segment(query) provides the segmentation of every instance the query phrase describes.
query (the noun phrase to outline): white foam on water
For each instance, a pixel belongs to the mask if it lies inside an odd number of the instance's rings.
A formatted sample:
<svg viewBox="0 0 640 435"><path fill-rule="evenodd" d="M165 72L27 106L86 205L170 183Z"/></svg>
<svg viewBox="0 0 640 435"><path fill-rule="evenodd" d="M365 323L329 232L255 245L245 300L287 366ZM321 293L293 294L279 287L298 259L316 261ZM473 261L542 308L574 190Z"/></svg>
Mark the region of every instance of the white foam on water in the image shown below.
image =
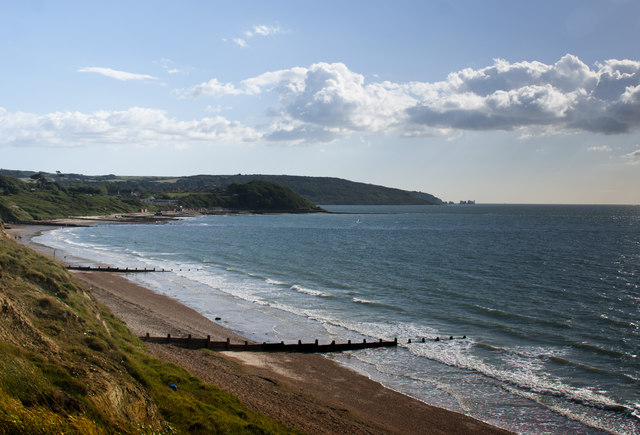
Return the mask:
<svg viewBox="0 0 640 435"><path fill-rule="evenodd" d="M294 285L290 287L290 289L295 291L301 293L313 296L329 298L333 296L332 295L321 291L311 289L298 285Z"/></svg>
<svg viewBox="0 0 640 435"><path fill-rule="evenodd" d="M630 411L626 406L591 388L573 386L548 374L541 360L542 357L553 355L563 355L567 350L536 347L518 347L505 350L501 367L476 356L473 351L475 344L473 340L454 340L437 342L415 343L407 346L412 353L450 366L475 372L500 381L505 389L513 393L529 399L565 416L581 421L590 426L616 432L620 424L619 420L612 422L610 414L593 417L595 408L615 412L626 413ZM622 432L627 432L631 428L627 428Z"/></svg>
<svg viewBox="0 0 640 435"><path fill-rule="evenodd" d="M377 305L380 303L375 301L354 297L352 300L353 302L367 305Z"/></svg>

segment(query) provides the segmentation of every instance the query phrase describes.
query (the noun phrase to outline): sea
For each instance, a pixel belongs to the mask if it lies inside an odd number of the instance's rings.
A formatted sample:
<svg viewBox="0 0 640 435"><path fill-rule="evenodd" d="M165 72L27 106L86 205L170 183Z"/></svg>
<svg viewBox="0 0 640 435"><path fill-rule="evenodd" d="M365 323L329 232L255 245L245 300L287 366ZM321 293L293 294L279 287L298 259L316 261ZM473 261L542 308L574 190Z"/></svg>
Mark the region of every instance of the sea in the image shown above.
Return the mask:
<svg viewBox="0 0 640 435"><path fill-rule="evenodd" d="M474 205L438 206L323 206L332 213L197 216L159 225L108 225L47 231L34 240L56 250L56 254L79 258L86 264L165 269L166 273L130 274L130 279L178 300L224 326L256 342L294 342L398 339L398 347L351 351L326 356L395 390L435 406L463 413L493 425L519 433L640 434L640 206L523 205Z"/></svg>

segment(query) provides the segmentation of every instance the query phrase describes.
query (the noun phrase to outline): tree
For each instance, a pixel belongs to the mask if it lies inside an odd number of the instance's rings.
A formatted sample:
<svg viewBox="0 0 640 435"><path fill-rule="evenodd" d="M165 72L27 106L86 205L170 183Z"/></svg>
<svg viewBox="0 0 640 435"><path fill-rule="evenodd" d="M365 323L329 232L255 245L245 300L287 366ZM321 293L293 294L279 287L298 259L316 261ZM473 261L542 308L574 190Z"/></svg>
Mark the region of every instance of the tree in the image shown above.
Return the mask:
<svg viewBox="0 0 640 435"><path fill-rule="evenodd" d="M32 175L30 178L36 182L37 187L41 188L45 186L47 184L47 180L45 176L40 172L37 173Z"/></svg>

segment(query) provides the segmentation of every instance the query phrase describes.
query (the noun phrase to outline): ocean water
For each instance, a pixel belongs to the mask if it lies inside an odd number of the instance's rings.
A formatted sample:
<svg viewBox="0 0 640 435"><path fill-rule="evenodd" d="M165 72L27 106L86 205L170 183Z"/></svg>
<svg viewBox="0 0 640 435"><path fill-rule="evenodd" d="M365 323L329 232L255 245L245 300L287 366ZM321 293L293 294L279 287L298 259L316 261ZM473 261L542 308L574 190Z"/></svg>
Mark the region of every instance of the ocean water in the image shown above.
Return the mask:
<svg viewBox="0 0 640 435"><path fill-rule="evenodd" d="M339 341L398 337L399 348L354 351L328 356L392 388L435 406L447 408L520 433L599 433L640 434L640 206L581 206L477 205L467 206L326 207L336 214L207 216L186 219L163 225L111 225L48 231L35 241L102 265L167 268L171 273L137 275L132 278L157 291L175 298L233 330L257 341Z"/></svg>

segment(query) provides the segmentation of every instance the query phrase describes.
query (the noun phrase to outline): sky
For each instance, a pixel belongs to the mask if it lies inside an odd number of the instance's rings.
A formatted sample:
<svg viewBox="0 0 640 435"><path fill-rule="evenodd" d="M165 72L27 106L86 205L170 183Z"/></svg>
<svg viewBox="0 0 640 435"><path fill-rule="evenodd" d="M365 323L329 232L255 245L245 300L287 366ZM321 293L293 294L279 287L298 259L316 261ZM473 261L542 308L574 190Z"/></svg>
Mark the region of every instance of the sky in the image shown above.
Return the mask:
<svg viewBox="0 0 640 435"><path fill-rule="evenodd" d="M278 174L339 177L355 181L430 193L446 201L475 200L480 203L640 204L640 2L632 0L446 1L232 1L20 1L0 0L0 168L64 173L181 176L203 174Z"/></svg>

